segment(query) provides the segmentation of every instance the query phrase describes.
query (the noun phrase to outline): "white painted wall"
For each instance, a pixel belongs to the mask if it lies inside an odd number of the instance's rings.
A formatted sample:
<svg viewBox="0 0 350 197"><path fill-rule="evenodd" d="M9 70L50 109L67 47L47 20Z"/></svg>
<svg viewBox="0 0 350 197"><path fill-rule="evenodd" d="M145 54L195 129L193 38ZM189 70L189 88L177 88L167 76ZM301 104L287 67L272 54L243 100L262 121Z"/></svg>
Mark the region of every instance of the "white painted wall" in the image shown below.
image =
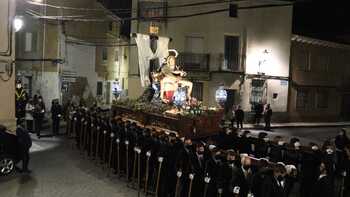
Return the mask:
<svg viewBox="0 0 350 197"><path fill-rule="evenodd" d="M92 46L79 45L75 44L69 44L71 43L67 44L66 45L66 61L67 61L63 68L64 71L72 71L76 73L78 77L86 77L88 81L88 86L85 90L84 92L84 96L88 96L90 93L94 96L96 96L97 86L97 81L104 81L100 78L99 78L95 70L96 56L96 47Z"/></svg>
<svg viewBox="0 0 350 197"><path fill-rule="evenodd" d="M10 64L14 58L15 54L15 49L14 47L15 43L14 38L14 34L9 36L9 28L12 28L12 25L9 26L14 18L16 6L16 1L10 0L1 0L0 3L0 53L1 51L0 60L0 70L4 72L5 65ZM0 80L0 101L1 99L0 106L0 124L4 125L10 129L11 131L15 131L16 122L15 119L15 74L13 74L11 78L5 82ZM10 48L12 48L12 54L7 56L1 56ZM11 39L13 40L12 45L9 45ZM7 75L3 75L4 79Z"/></svg>
<svg viewBox="0 0 350 197"><path fill-rule="evenodd" d="M32 92L34 97L35 94L42 96L46 107L46 111L48 112L50 110L51 106L51 101L54 99L59 99L61 95L60 94L60 85L58 72L41 72L39 73L33 73L32 83L33 92Z"/></svg>

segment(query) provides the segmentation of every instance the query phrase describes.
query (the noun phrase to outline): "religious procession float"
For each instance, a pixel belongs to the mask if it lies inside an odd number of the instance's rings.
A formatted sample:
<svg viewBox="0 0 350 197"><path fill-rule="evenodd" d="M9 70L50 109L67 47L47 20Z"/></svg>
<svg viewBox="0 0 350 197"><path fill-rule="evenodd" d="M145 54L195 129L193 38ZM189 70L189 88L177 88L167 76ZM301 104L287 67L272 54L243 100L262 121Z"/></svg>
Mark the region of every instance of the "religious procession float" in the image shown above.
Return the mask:
<svg viewBox="0 0 350 197"><path fill-rule="evenodd" d="M224 89L217 90L216 97L218 103L218 107L210 108L202 105L202 102L191 96L193 84L186 77L186 72L181 69L176 63L176 59L178 55L177 51L173 49L168 49L169 38L161 37L157 37L156 41L158 49L155 54L151 49L150 44L151 40L150 35L136 34L135 39L137 44L141 85L145 90L139 99L132 100L128 99L115 101L113 109L116 117L122 117L136 122L141 125L165 129L176 132L180 136L184 136L192 138L198 138L212 135L221 130L221 121L223 117L223 112L222 105L226 98ZM158 58L159 64L154 67L154 65L150 66L150 60Z"/></svg>

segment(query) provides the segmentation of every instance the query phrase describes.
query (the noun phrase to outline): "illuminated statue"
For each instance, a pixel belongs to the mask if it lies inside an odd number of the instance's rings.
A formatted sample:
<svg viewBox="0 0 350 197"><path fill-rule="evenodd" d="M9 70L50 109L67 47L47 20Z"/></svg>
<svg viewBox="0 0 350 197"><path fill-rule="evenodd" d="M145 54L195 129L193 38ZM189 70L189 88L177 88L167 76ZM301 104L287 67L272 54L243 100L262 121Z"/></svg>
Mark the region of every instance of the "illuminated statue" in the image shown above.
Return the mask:
<svg viewBox="0 0 350 197"><path fill-rule="evenodd" d="M168 103L172 102L173 100L175 91L178 89L179 85L181 83L180 87L188 89L187 90L186 95L186 99L190 99L193 85L193 83L182 78L186 76L186 72L183 71L179 69L179 68L176 64L176 58L178 54L176 50L169 50L169 55L166 59L166 63L162 65L158 73L152 73L152 75L155 81L160 83L160 97L163 102Z"/></svg>

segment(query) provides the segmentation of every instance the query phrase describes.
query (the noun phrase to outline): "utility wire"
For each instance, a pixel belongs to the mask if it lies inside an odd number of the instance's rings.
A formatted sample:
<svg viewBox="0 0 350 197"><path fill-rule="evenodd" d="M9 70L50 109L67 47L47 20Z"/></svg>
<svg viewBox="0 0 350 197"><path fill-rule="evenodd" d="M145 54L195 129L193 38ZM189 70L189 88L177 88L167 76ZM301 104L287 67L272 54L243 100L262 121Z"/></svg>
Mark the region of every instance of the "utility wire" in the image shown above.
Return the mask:
<svg viewBox="0 0 350 197"><path fill-rule="evenodd" d="M195 3L184 4L165 6L149 7L145 8L146 10L165 9L182 8L186 7L190 7L206 5L218 4L235 3L247 1L248 0L226 0L220 1L214 0L216 1L210 1ZM82 11L99 11L106 12L106 10L105 9L93 8L81 8L62 6L56 6L56 5L40 3L32 1L25 1L29 4L33 5L44 6L59 9L73 10ZM108 10L117 12L117 14L136 12L139 11L136 9L108 9Z"/></svg>
<svg viewBox="0 0 350 197"><path fill-rule="evenodd" d="M119 19L122 21L143 20L147 19L148 20L161 20L168 19L185 18L203 15L207 15L212 14L229 11L229 10L230 9L226 8L225 9L221 9L208 11L185 15L170 16L158 17L135 17ZM112 21L110 20L96 18L92 18L88 19L84 18L77 18L61 16L40 16L36 15L37 18L49 19L54 20L60 20L75 21L90 22L88 21L95 22L101 22ZM290 3L286 3L284 4L273 4L261 5L253 6L239 7L236 9L241 10L256 9L260 8L279 7L290 6L294 4Z"/></svg>

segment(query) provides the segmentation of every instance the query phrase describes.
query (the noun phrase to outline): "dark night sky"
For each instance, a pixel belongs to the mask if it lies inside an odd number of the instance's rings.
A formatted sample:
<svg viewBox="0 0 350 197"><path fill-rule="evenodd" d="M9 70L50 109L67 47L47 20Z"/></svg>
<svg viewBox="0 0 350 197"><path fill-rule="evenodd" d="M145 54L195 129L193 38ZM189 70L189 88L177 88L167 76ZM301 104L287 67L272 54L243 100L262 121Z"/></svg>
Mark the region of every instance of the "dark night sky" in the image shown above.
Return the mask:
<svg viewBox="0 0 350 197"><path fill-rule="evenodd" d="M297 2L294 7L293 24L293 33L298 34L334 41L347 42L339 37L348 36L349 42L350 32L350 11L349 13L350 3L345 0L310 0L306 2Z"/></svg>
<svg viewBox="0 0 350 197"><path fill-rule="evenodd" d="M347 41L350 44L350 0L293 0L296 2L294 7L293 20L293 33L332 41L346 42L343 38L347 36ZM107 3L108 7L116 9L124 8L122 9L130 9L132 0L100 0ZM126 35L128 35L128 31L124 29ZM123 15L122 17L130 17L127 15ZM284 0L287 1L292 1L290 0Z"/></svg>

